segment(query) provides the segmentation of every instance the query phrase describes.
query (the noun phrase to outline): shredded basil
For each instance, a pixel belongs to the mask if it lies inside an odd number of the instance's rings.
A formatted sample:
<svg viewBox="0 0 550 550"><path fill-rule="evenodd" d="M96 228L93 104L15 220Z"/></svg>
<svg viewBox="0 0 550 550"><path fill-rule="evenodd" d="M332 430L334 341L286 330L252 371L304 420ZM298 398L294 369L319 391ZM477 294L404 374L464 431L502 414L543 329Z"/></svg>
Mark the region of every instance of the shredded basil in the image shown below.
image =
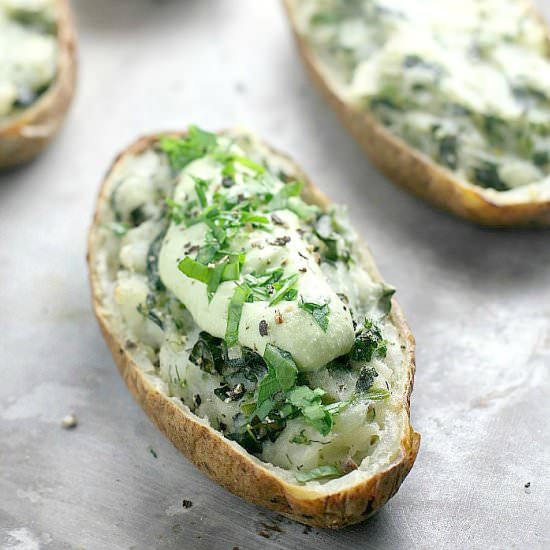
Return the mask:
<svg viewBox="0 0 550 550"><path fill-rule="evenodd" d="M317 324L325 333L328 327L329 321L329 307L328 303L323 304L319 304L312 302L304 302L302 298L299 304L300 308L310 313Z"/></svg>
<svg viewBox="0 0 550 550"><path fill-rule="evenodd" d="M236 286L235 290L228 307L227 326L226 325L225 341L228 347L232 347L238 343L239 326L242 313L243 306L247 299L250 293L250 289L245 286Z"/></svg>
<svg viewBox="0 0 550 550"><path fill-rule="evenodd" d="M189 126L187 136L183 138L178 137L166 136L161 137L160 142L160 149L167 154L171 165L174 170L180 171L184 168L191 162L202 157L215 148L217 142L217 138L216 134L205 131L195 126Z"/></svg>

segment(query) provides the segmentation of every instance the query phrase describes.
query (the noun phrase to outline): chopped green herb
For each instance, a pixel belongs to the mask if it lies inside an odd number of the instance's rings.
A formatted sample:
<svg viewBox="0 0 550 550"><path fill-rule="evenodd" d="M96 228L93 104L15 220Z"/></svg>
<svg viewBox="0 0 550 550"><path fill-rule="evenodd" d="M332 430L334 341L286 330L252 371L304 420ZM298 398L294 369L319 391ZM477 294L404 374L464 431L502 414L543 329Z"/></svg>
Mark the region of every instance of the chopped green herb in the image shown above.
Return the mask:
<svg viewBox="0 0 550 550"><path fill-rule="evenodd" d="M296 473L296 477L297 481L301 483L305 483L309 481L321 479L341 476L342 472L336 467L331 465L325 465L306 471L301 471Z"/></svg>
<svg viewBox="0 0 550 550"><path fill-rule="evenodd" d="M192 161L202 157L216 147L217 143L217 138L216 134L204 131L195 126L189 126L187 136L182 138L169 136L163 136L160 140L160 149L167 154L171 165L174 170L180 171L188 165Z"/></svg>
<svg viewBox="0 0 550 550"><path fill-rule="evenodd" d="M315 321L324 332L326 332L328 327L329 321L329 307L328 303L323 304L319 304L312 302L304 302L302 298L299 304L300 308L310 313Z"/></svg>
<svg viewBox="0 0 550 550"><path fill-rule="evenodd" d="M360 399L372 401L382 401L388 399L391 395L389 390L382 388L372 388L367 391L362 393L358 396Z"/></svg>
<svg viewBox="0 0 550 550"><path fill-rule="evenodd" d="M105 227L110 230L113 234L119 237L123 236L127 233L130 228L131 227L127 224L122 222L111 222L105 224Z"/></svg>
<svg viewBox="0 0 550 550"><path fill-rule="evenodd" d="M360 371L360 373L355 386L355 391L359 393L368 391L374 383L374 378L378 376L378 372L372 367L363 366Z"/></svg>
<svg viewBox="0 0 550 550"><path fill-rule="evenodd" d="M311 441L307 435L305 434L305 430L301 430L300 433L295 435L290 441L291 443L298 444L303 444L308 445L312 442Z"/></svg>
<svg viewBox="0 0 550 550"><path fill-rule="evenodd" d="M379 326L369 319L365 319L363 328L356 337L354 345L351 354L351 359L355 361L359 361L370 362L374 356L375 357L384 358L387 352L387 346L385 341L382 336Z"/></svg>
<svg viewBox="0 0 550 550"><path fill-rule="evenodd" d="M396 291L394 287L383 283L380 297L378 300L378 306L381 312L386 316L391 310L392 303L392 298Z"/></svg>
<svg viewBox="0 0 550 550"><path fill-rule="evenodd" d="M194 260L189 257L185 257L180 261L178 265L178 269L185 275L191 278L199 281L203 283L208 284L210 280L211 274L211 269L207 266L200 263Z"/></svg>
<svg viewBox="0 0 550 550"><path fill-rule="evenodd" d="M269 306L275 305L283 300L290 300L294 299L297 295L297 290L292 288L298 280L298 274L293 274L278 283L280 286L275 293L271 298L269 302Z"/></svg>
<svg viewBox="0 0 550 550"><path fill-rule="evenodd" d="M325 437L330 432L333 426L333 419L331 413L322 405L321 398L326 394L320 387L313 390L307 386L298 386L288 393L288 399L291 404L299 408L307 423L313 427Z"/></svg>
<svg viewBox="0 0 550 550"><path fill-rule="evenodd" d="M258 395L257 402L259 406L276 392L280 391L284 393L291 389L295 384L298 371L290 353L270 344L267 344L264 353L263 357L268 367L268 374L263 378L258 387Z"/></svg>
<svg viewBox="0 0 550 550"><path fill-rule="evenodd" d="M160 232L151 243L146 258L146 270L149 286L152 290L159 291L165 291L165 286L162 281L160 276L158 264L158 259L164 238L166 234L167 229L166 227L160 231Z"/></svg>
<svg viewBox="0 0 550 550"><path fill-rule="evenodd" d="M132 210L129 215L132 227L136 227L142 224L147 218L143 205L140 205Z"/></svg>
<svg viewBox="0 0 550 550"><path fill-rule="evenodd" d="M201 178L195 177L197 176L192 176L195 182L195 192L198 198L200 206L203 208L206 208L207 204L206 192L209 186L209 182Z"/></svg>
<svg viewBox="0 0 550 550"><path fill-rule="evenodd" d="M269 210L279 210L287 208L289 198L294 197L298 197L300 194L304 183L298 181L294 181L284 185L272 198L268 205Z"/></svg>
<svg viewBox="0 0 550 550"><path fill-rule="evenodd" d="M245 286L236 286L235 290L228 307L228 314L226 331L225 335L225 339L227 346L232 347L238 343L238 337L239 327L243 306L247 299L250 293L250 289Z"/></svg>
<svg viewBox="0 0 550 550"><path fill-rule="evenodd" d="M162 330L164 330L164 324L158 313L154 311L152 307L140 303L137 307L137 311L143 316L152 322L156 325Z"/></svg>

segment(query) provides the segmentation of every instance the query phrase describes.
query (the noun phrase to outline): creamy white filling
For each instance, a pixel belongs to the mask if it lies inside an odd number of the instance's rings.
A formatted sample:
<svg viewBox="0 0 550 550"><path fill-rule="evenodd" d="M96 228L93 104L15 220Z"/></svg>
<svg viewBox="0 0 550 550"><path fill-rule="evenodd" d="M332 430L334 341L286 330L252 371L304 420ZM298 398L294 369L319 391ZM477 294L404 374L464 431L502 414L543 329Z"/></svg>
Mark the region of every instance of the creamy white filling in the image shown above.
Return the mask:
<svg viewBox="0 0 550 550"><path fill-rule="evenodd" d="M293 2L300 32L311 42L332 85L343 100L360 108L372 108L377 117L392 131L466 180L484 187L493 187L504 194L515 188L542 183L550 172L550 162L540 161L542 153L550 153L550 64L544 26L527 10L525 2L494 0L443 0L439 2L383 0L302 0ZM514 193L514 200L530 200L534 192ZM450 140L441 145L445 135L457 139L450 154Z"/></svg>
<svg viewBox="0 0 550 550"><path fill-rule="evenodd" d="M163 317L164 325L162 329L139 309L146 304L151 289L147 280L147 254L153 241L162 229L161 212L165 194L173 194L173 183L164 156L152 151L128 158L112 175L110 192L116 195L110 206L110 217L113 222L115 214L128 221L131 212L145 200L149 201L150 218L121 237L113 237L108 223L103 228L110 267L114 275L113 290L117 311L123 325L124 339L138 347L131 353L148 359L140 362L154 384L216 428L231 433L235 426L235 417L240 411L240 402L220 399L214 392L223 382L217 373L207 373L188 359L202 327L197 323L190 305L183 308L173 292L166 293L168 315ZM391 320L378 312L378 302L383 288L358 261L348 265L341 261L334 263L322 262L319 276L332 293L344 293L356 318L371 316L378 319L388 350L385 359L374 358L370 364L378 372L373 387L380 389L390 388L393 396L383 401L353 403L335 417L335 424L329 435L323 436L300 417L290 420L275 442L265 442L258 458L281 468L278 473L293 481L295 472L310 470L319 466L338 464L346 470L358 467L357 471L350 474L351 478L372 473L383 464L391 463L397 457L403 419L402 402L405 380L402 374L403 352L399 335ZM308 373L311 386L323 388L332 401L348 400L353 394L358 375L357 371L330 371L324 366ZM360 247L343 211L338 211L338 219L350 243L354 257L358 259ZM178 190L174 195L179 200L191 195L192 189L183 187L186 176L179 179ZM291 335L280 343L285 350L299 342L300 335ZM298 222L292 212L280 210L279 214L289 226ZM188 168L207 176L203 162ZM302 332L312 334L313 326L300 327ZM325 335L321 334L315 341L320 346ZM178 281L185 279L180 272L174 273ZM326 483L327 491L337 480ZM201 229L194 225L198 237ZM314 261L312 269L320 269ZM223 336L225 326L219 326Z"/></svg>
<svg viewBox="0 0 550 550"><path fill-rule="evenodd" d="M49 86L56 76L58 48L55 32L55 21L56 5L52 0L0 0L0 117L5 117L11 114L18 105L26 106L32 103L40 92Z"/></svg>
<svg viewBox="0 0 550 550"><path fill-rule="evenodd" d="M274 226L272 231L250 230L239 244L247 254L241 274L257 272L262 273L271 268L284 267L284 276L295 274L299 277L296 286L299 296L308 301L329 305L328 326L324 332L310 314L299 307L299 300L283 301L271 306L265 300L244 304L239 327L238 343L263 354L268 342L289 352L300 369L306 371L319 369L335 358L349 351L354 343L354 330L349 310L332 289L312 254L311 249L298 231L300 225L297 215L287 210L277 211L285 226ZM223 338L226 332L229 305L237 284L233 281L223 282L210 300L208 296L206 284L184 275L178 268L178 264L186 256L185 249L202 246L208 228L204 223L199 223L188 228L172 223L164 240L159 259L160 274L164 283L185 305L199 326L212 335ZM188 164L181 176L174 194L175 200L181 203L197 198L194 190L195 182L192 176L211 181L209 197L221 180L222 165L209 159L201 159ZM260 334L259 327L261 321L267 322L267 335ZM284 245L273 244L284 237L290 240ZM283 186L277 181L271 191L275 192ZM238 182L234 193L238 193Z"/></svg>

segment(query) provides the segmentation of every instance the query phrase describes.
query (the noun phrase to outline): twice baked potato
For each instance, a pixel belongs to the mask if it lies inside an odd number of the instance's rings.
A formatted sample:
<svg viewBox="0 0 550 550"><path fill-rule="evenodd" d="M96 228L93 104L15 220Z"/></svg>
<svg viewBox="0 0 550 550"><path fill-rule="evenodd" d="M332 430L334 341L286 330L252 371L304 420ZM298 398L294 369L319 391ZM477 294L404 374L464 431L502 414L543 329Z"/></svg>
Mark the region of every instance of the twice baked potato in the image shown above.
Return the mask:
<svg viewBox="0 0 550 550"><path fill-rule="evenodd" d="M397 303L392 299L393 289L382 282L367 248L350 228L345 211L331 205L291 160L244 132L209 133L192 126L187 134L142 137L117 157L102 185L89 238L89 268L94 309L102 331L124 380L141 406L178 449L214 480L243 498L310 525L335 528L358 522L375 513L397 490L415 461L420 439L409 423L409 399L414 377L414 341Z"/></svg>
<svg viewBox="0 0 550 550"><path fill-rule="evenodd" d="M379 0L283 0L301 55L313 80L376 166L397 183L422 198L463 218L488 226L545 226L550 224L550 64L546 26L530 5L522 0L446 0L438 2Z"/></svg>
<svg viewBox="0 0 550 550"><path fill-rule="evenodd" d="M36 156L49 142L61 126L73 96L76 77L75 34L68 0L0 0L0 100L0 168L6 168L26 162Z"/></svg>

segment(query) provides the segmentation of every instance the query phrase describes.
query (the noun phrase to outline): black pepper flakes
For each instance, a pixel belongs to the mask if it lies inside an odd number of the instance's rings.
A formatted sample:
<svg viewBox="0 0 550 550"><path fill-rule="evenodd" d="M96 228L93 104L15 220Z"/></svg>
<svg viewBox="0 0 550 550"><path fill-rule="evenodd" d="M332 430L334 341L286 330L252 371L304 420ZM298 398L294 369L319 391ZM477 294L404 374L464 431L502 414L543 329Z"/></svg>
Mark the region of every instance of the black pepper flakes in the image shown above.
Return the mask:
<svg viewBox="0 0 550 550"><path fill-rule="evenodd" d="M290 236L286 235L279 237L274 240L269 244L276 246L286 246L287 243L290 242L291 238Z"/></svg>
<svg viewBox="0 0 550 550"><path fill-rule="evenodd" d="M275 213L272 213L271 215L271 219L274 224L279 225L284 225L284 221Z"/></svg>
<svg viewBox="0 0 550 550"><path fill-rule="evenodd" d="M201 405L202 401L202 400L199 394L195 394L193 397L193 402L195 407L199 407Z"/></svg>
<svg viewBox="0 0 550 550"><path fill-rule="evenodd" d="M182 507L185 509L191 508L193 506L193 502L191 500L183 499L182 502Z"/></svg>
<svg viewBox="0 0 550 550"><path fill-rule="evenodd" d="M266 321L267 320L261 320L259 323L259 334L262 336L267 336L268 334L268 325Z"/></svg>

